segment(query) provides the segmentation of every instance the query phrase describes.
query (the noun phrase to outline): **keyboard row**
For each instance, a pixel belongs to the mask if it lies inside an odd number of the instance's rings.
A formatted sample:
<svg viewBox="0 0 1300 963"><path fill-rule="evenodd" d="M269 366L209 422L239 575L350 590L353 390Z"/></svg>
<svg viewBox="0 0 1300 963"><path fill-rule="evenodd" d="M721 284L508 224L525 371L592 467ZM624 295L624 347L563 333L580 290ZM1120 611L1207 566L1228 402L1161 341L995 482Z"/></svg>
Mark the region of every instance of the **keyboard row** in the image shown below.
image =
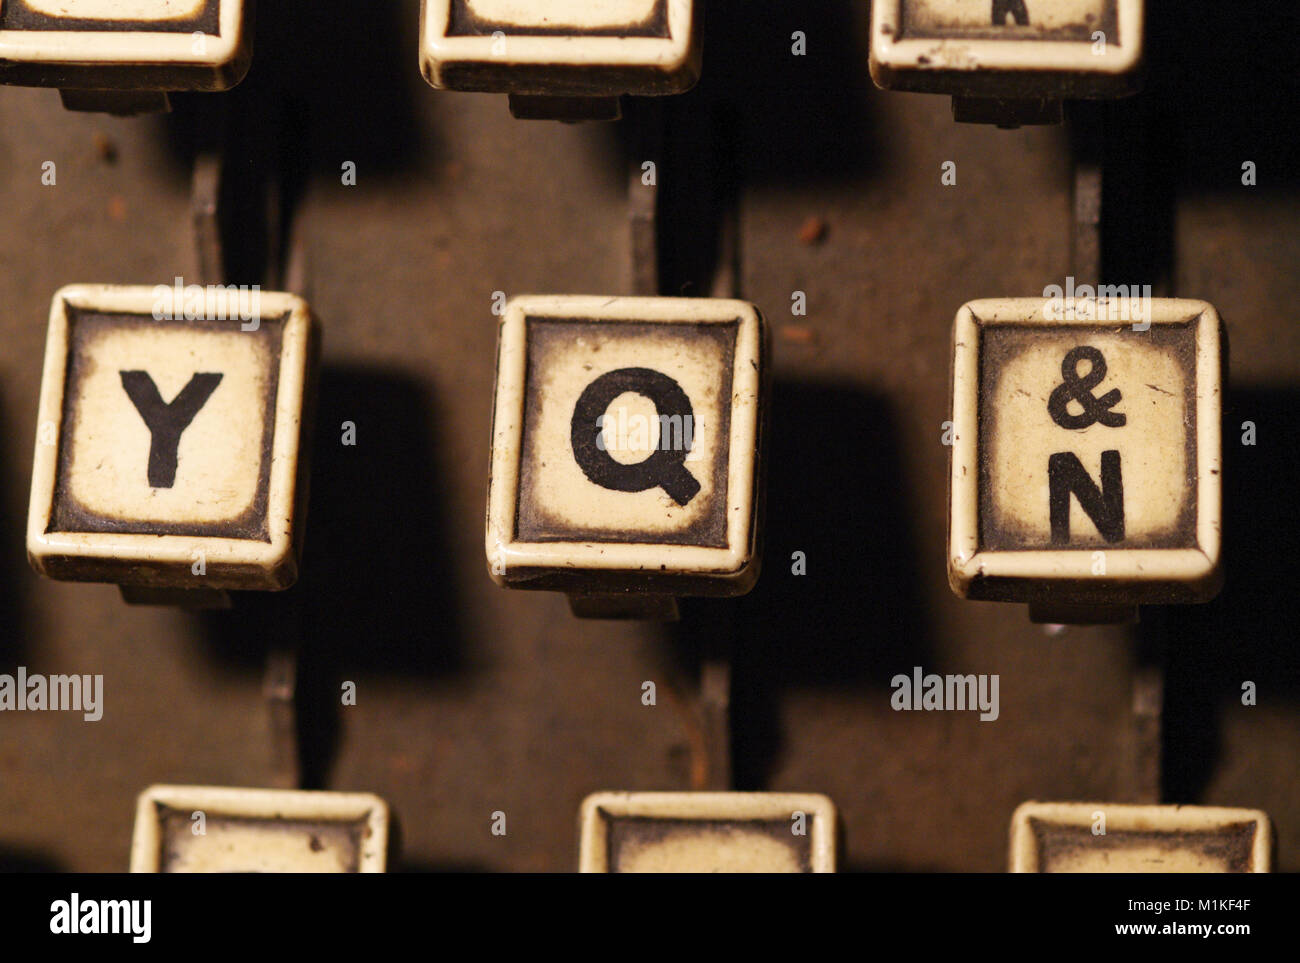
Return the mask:
<svg viewBox="0 0 1300 963"><path fill-rule="evenodd" d="M1116 297L1104 290L1057 297L971 301L956 312L952 345L952 411L931 442L951 446L947 579L964 598L1026 603L1037 622L1127 622L1140 604L1206 602L1221 586L1223 352L1219 316L1205 301ZM674 618L677 598L746 594L760 574L766 423L783 415L771 405L766 325L756 306L739 300L647 297L517 296L500 307L485 539L488 572L503 587L564 592L579 617ZM307 455L319 326L306 302L290 294L178 284L153 287L74 285L58 291L51 307L32 476L26 550L35 569L55 579L117 583L130 601L199 604L208 592L287 589L297 578L307 516ZM322 425L322 444L356 445L359 425ZM803 429L844 447L844 458L867 457L828 423Z"/></svg>
<svg viewBox="0 0 1300 963"><path fill-rule="evenodd" d="M131 872L386 872L390 861L389 806L375 794L158 785L139 796L130 857ZM585 798L579 812L578 871L591 873L836 872L839 828L834 802L818 794L741 792L599 792ZM1257 810L1216 807L1026 802L1011 818L1008 870L1013 872L1224 873L1271 872L1273 839L1269 817ZM490 814L483 830L503 837L508 831L508 814L499 810Z"/></svg>
<svg viewBox="0 0 1300 963"><path fill-rule="evenodd" d="M617 96L678 94L694 85L702 70L702 0L446 0L426 0L420 12L420 67L434 88L510 93L517 116L577 119L617 116ZM1144 0L875 0L870 27L870 73L881 87L953 94L958 119L1016 123L1056 119L1062 99L1120 96L1136 89L1144 42ZM240 82L252 62L251 0L11 0L0 8L0 83L59 87L69 108L114 109L104 92L116 92L119 113L143 108L124 91L224 90ZM811 56L828 39L793 30L788 40L790 57Z"/></svg>

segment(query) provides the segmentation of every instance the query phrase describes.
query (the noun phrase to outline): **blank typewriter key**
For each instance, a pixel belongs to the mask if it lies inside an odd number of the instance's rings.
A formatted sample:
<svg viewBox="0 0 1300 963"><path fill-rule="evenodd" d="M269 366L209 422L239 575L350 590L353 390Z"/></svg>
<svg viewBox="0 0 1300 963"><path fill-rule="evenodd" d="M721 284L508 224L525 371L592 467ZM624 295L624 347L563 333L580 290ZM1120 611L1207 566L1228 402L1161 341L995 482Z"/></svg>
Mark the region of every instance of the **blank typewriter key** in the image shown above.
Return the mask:
<svg viewBox="0 0 1300 963"><path fill-rule="evenodd" d="M1089 622L1127 619L1137 604L1200 602L1214 597L1221 584L1221 390L1220 323L1214 308L1201 300L1036 298L973 301L959 310L954 327L954 345L949 580L957 595L974 599L1029 602L1036 622Z"/></svg>
<svg viewBox="0 0 1300 963"><path fill-rule="evenodd" d="M584 799L580 817L580 873L726 873L835 872L836 861L836 810L830 799L818 794L725 792L599 792Z"/></svg>
<svg viewBox="0 0 1300 963"><path fill-rule="evenodd" d="M952 94L955 120L1011 126L1059 122L1063 99L1115 97L1134 92L1143 48L1144 0L993 0L984 3L965 0L877 0L872 6L870 69L873 79L880 88Z"/></svg>
<svg viewBox="0 0 1300 963"><path fill-rule="evenodd" d="M490 573L508 587L559 590L571 595L575 614L600 617L672 617L677 595L742 595L755 583L763 345L762 319L747 302L708 299L530 296L509 301L500 331L486 546Z"/></svg>
<svg viewBox="0 0 1300 963"><path fill-rule="evenodd" d="M305 507L304 468L299 456L312 341L309 307L294 295L221 289L76 285L62 289L54 296L47 341L27 533L28 555L37 571L55 579L114 582L125 587L128 600L210 605L215 589L286 589L296 578Z"/></svg>
<svg viewBox="0 0 1300 963"><path fill-rule="evenodd" d="M1196 806L1026 802L1017 809L1011 821L1010 868L1011 872L1102 873L1266 873L1271 871L1272 832L1268 816L1259 810Z"/></svg>
<svg viewBox="0 0 1300 963"><path fill-rule="evenodd" d="M223 90L237 85L247 71L251 58L249 6L244 0L10 0L0 7L0 83L60 88L66 108L128 114L166 110L168 91Z"/></svg>
<svg viewBox="0 0 1300 963"><path fill-rule="evenodd" d="M389 815L387 804L377 796L361 793L155 785L143 792L138 799L129 870L134 873L253 873L376 873L386 871Z"/></svg>
<svg viewBox="0 0 1300 963"><path fill-rule="evenodd" d="M691 88L700 73L700 59L695 0L615 0L595 5L584 0L429 0L424 5L421 26L421 59L423 74L434 88L510 93L512 114L525 119L617 119L619 95L658 95L678 93Z"/></svg>

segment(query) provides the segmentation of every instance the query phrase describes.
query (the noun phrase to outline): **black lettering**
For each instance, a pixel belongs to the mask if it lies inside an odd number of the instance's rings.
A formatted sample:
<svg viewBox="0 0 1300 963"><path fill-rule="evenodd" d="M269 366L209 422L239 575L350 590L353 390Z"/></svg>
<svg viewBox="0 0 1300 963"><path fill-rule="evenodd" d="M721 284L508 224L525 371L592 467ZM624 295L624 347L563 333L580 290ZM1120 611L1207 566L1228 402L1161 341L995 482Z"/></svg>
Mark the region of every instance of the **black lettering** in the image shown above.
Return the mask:
<svg viewBox="0 0 1300 963"><path fill-rule="evenodd" d="M152 434L147 471L150 487L169 488L174 485L177 468L179 439L224 377L219 373L196 373L170 403L164 403L151 376L146 371L121 371L120 376L124 389Z"/></svg>
<svg viewBox="0 0 1300 963"><path fill-rule="evenodd" d="M665 417L680 424L692 424L693 411L689 398L677 382L661 372L644 368L623 368L602 375L589 384L577 400L571 423L571 441L576 461L590 481L607 489L626 492L638 492L660 487L680 505L685 505L700 491L701 483L682 465L690 448L684 444L674 447L665 444L665 432L661 430L656 449L648 458L634 464L620 464L598 444L602 433L601 419L611 402L622 393L633 392L653 401L662 426Z"/></svg>
<svg viewBox="0 0 1300 963"><path fill-rule="evenodd" d="M1118 450L1106 450L1101 454L1101 486L1099 490L1074 452L1054 453L1049 456L1049 494L1051 541L1054 546L1068 544L1070 540L1070 495L1074 494L1085 512L1108 544L1122 541L1125 535L1121 458Z"/></svg>

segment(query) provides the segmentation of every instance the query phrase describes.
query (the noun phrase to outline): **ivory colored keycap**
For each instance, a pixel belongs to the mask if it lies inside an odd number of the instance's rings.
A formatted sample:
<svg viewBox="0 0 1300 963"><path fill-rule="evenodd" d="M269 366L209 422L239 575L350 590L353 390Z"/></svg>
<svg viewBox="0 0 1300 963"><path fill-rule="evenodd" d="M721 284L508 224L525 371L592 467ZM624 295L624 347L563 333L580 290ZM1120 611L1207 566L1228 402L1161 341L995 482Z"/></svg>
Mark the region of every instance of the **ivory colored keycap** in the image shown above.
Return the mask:
<svg viewBox="0 0 1300 963"><path fill-rule="evenodd" d="M421 25L421 62L425 78L436 88L535 95L605 97L627 94L650 95L679 93L693 86L700 72L700 53L696 30L695 0L609 0L600 4L581 0L425 0Z"/></svg>
<svg viewBox="0 0 1300 963"><path fill-rule="evenodd" d="M201 873L324 873L385 872L387 857L389 812L386 803L376 795L357 793L154 785L138 798L130 861L130 872Z"/></svg>
<svg viewBox="0 0 1300 963"><path fill-rule="evenodd" d="M1221 581L1221 386L1220 322L1214 308L1204 301L1165 299L1138 301L1034 298L972 301L957 312L954 343L949 580L956 594L973 599L1099 605L1206 601L1218 592Z"/></svg>
<svg viewBox="0 0 1300 963"><path fill-rule="evenodd" d="M3 83L87 90L223 90L238 84L249 67L252 52L246 0L6 0L0 7L0 79Z"/></svg>
<svg viewBox="0 0 1300 963"><path fill-rule="evenodd" d="M1011 826L1010 868L1011 872L1138 873L1265 873L1271 871L1272 830L1268 816L1261 811L1249 809L1166 805L1126 805L1103 803L1054 803L1026 802L1016 809Z"/></svg>
<svg viewBox="0 0 1300 963"><path fill-rule="evenodd" d="M586 797L581 808L580 872L598 873L714 873L835 872L836 811L831 799L819 794L718 792L602 792Z"/></svg>
<svg viewBox="0 0 1300 963"><path fill-rule="evenodd" d="M748 302L709 299L525 296L508 302L500 330L486 546L490 572L499 583L510 587L561 590L578 596L735 595L749 591L758 575L757 536L760 412L763 383L763 326L757 310Z"/></svg>
<svg viewBox="0 0 1300 963"><path fill-rule="evenodd" d="M59 290L52 303L40 404L27 535L28 556L36 570L52 578L176 589L283 589L295 581L305 513L305 467L299 459L313 326L307 303L289 294L263 292L238 294L215 288L206 299L197 288L76 285Z"/></svg>
<svg viewBox="0 0 1300 963"><path fill-rule="evenodd" d="M965 96L1012 98L1080 98L1122 95L1134 91L1143 48L1144 0L878 0L873 4L870 64L873 79L880 87Z"/></svg>

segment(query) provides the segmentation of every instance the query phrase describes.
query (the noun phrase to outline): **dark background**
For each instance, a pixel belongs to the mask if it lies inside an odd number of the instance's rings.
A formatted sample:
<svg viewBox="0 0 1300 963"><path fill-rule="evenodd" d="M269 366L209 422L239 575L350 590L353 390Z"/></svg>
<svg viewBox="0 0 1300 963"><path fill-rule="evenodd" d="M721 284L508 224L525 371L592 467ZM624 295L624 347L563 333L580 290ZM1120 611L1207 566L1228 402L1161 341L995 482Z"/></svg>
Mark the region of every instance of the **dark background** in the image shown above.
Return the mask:
<svg viewBox="0 0 1300 963"><path fill-rule="evenodd" d="M1163 785L1166 800L1263 807L1275 818L1281 869L1300 869L1300 678L1295 650L1295 408L1300 381L1300 153L1297 149L1296 13L1278 4L1151 3L1147 93L1062 127L1006 131L952 124L947 98L876 91L867 74L866 2L710 2L703 84L662 104L668 144L648 153L637 130L654 111L634 103L620 126L572 126L511 120L504 97L433 92L418 75L416 0L359 11L355 4L262 1L253 72L234 93L176 98L172 116L127 120L63 112L55 91L0 88L0 671L104 673L106 710L96 725L70 713L0 714L0 867L100 871L125 869L136 793L154 781L268 786L275 778L261 674L267 648L301 638L300 699L306 785L379 792L398 816L404 869L573 870L578 802L590 790L690 788L700 752L696 680L702 643L725 623L735 635L732 726L737 787L827 792L843 814L844 869L1000 870L1011 811L1026 798L1136 801L1146 780L1132 708L1142 667L1165 666ZM307 294L324 325L324 351L304 577L287 595L241 597L234 612L203 616L123 605L115 587L44 582L27 569L22 546L46 319L52 292L69 281L157 284L192 275L188 183L196 150L228 142L232 192L272 184L307 251ZM1094 628L1049 635L1017 605L960 602L947 589L944 568L950 320L964 300L1036 293L1070 274L1071 156L1106 159L1104 279L1212 301L1226 320L1232 369L1226 421L1228 585L1214 604L1145 614L1140 632ZM628 169L659 162L664 293L705 294L727 199L740 209L740 287L772 323L775 367L765 575L747 599L688 608L678 628L575 621L561 596L499 590L486 575L482 539L495 337L492 294L629 292ZM1001 675L1001 716L891 711L889 679L913 668ZM236 204L226 262L234 281L253 282L281 245ZM358 705L339 706L342 681L357 682ZM807 293L808 317L791 317L791 292ZM492 811L508 813L508 836L490 835ZM790 56L791 31L807 33L808 55ZM1258 706L1239 704L1244 680L1258 684ZM807 553L807 576L790 575L791 552ZM644 680L659 685L658 706L640 704ZM340 445L341 422L356 422L357 446ZM1238 445L1245 420L1257 424L1257 446ZM57 162L57 187L40 184L44 161ZM1257 164L1258 186L1241 185L1242 162ZM939 184L946 160L957 163L957 187ZM340 185L343 162L357 163L357 186Z"/></svg>

